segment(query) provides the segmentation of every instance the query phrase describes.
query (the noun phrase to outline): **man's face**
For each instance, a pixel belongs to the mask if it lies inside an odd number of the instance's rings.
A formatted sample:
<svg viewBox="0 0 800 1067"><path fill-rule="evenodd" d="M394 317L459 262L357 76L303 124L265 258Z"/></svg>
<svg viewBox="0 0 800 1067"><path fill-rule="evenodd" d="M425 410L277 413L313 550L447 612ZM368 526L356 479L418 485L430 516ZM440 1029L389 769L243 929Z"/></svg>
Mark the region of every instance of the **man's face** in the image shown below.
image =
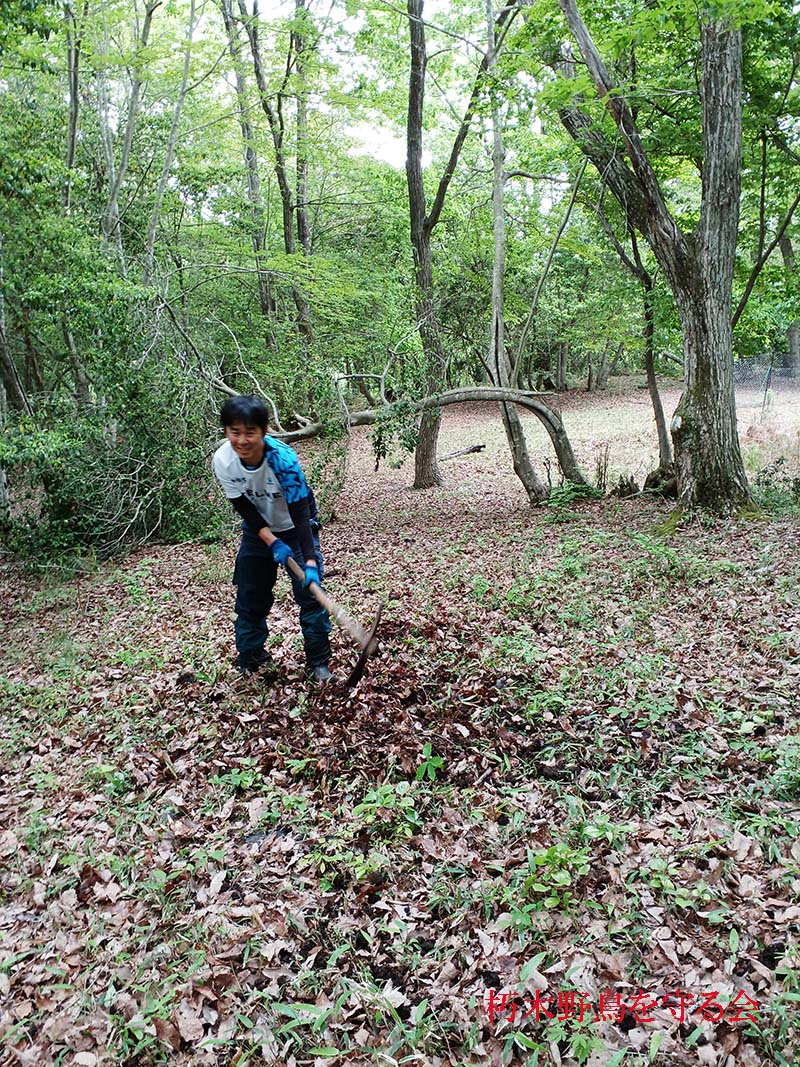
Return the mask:
<svg viewBox="0 0 800 1067"><path fill-rule="evenodd" d="M243 463L253 466L260 463L264 455L264 432L261 428L253 426L247 426L241 422L235 422L225 428L225 435L232 447Z"/></svg>

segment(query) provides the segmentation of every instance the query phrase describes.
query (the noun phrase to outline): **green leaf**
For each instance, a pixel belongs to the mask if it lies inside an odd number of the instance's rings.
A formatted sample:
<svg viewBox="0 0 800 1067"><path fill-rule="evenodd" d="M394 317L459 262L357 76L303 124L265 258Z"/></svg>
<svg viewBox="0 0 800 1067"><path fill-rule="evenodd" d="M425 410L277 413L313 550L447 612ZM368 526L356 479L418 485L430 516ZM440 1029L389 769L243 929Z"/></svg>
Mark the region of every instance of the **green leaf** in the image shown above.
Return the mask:
<svg viewBox="0 0 800 1067"><path fill-rule="evenodd" d="M703 1030L702 1026L698 1026L691 1033L686 1040L687 1049L693 1047L698 1041L699 1037L703 1035Z"/></svg>
<svg viewBox="0 0 800 1067"><path fill-rule="evenodd" d="M538 1051L540 1047L539 1043L535 1042L525 1034L521 1032L513 1032L509 1037L513 1037L514 1042L518 1047L534 1051Z"/></svg>
<svg viewBox="0 0 800 1067"><path fill-rule="evenodd" d="M649 1044L648 1057L650 1064L654 1063L660 1047L665 1036L665 1031L659 1031L654 1033L653 1034Z"/></svg>
<svg viewBox="0 0 800 1067"><path fill-rule="evenodd" d="M538 973L538 969L547 954L543 952L537 954L524 964L520 971L520 981L524 983L534 974Z"/></svg>
<svg viewBox="0 0 800 1067"><path fill-rule="evenodd" d="M351 947L350 943L345 943L336 948L329 957L326 966L330 967L336 963L340 957L349 951Z"/></svg>
<svg viewBox="0 0 800 1067"><path fill-rule="evenodd" d="M606 1063L605 1067L620 1067L626 1057L629 1050L627 1049L623 1049L618 1052Z"/></svg>
<svg viewBox="0 0 800 1067"><path fill-rule="evenodd" d="M738 951L740 940L738 932L736 928L732 926L729 936L729 946L732 954L736 954Z"/></svg>
<svg viewBox="0 0 800 1067"><path fill-rule="evenodd" d="M709 922L713 924L718 924L724 921L728 916L728 907L720 907L707 914L706 917Z"/></svg>

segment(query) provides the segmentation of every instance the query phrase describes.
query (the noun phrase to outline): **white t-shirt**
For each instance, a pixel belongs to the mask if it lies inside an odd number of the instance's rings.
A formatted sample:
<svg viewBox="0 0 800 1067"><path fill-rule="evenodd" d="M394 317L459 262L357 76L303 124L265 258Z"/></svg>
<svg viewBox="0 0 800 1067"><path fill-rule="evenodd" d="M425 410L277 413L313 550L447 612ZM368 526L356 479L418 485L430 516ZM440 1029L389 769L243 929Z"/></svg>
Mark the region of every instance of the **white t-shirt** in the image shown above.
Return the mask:
<svg viewBox="0 0 800 1067"><path fill-rule="evenodd" d="M276 533L284 532L295 528L289 513L283 489L271 467L266 456L257 470L247 470L227 439L216 451L213 458L214 473L229 500L243 496L251 501L271 530Z"/></svg>

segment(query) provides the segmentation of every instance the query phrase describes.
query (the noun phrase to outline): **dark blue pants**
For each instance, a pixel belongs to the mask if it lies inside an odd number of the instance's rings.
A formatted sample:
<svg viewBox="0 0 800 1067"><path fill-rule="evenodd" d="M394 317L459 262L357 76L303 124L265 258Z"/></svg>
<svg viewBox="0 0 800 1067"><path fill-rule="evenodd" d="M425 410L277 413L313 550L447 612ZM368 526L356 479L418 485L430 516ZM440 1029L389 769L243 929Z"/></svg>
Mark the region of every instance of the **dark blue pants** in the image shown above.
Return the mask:
<svg viewBox="0 0 800 1067"><path fill-rule="evenodd" d="M273 590L277 577L278 567L270 550L258 536L244 529L236 561L233 582L237 586L235 636L239 665L245 667L256 662L263 653L268 634L267 617L274 602ZM300 609L300 623L303 635L306 661L309 667L327 664L331 655L329 637L331 626L328 615L302 583L290 575L294 598ZM295 560L304 569L305 561L298 541L293 532L285 532L278 535L292 550ZM324 576L324 563L318 536L314 535L314 544L321 580Z"/></svg>

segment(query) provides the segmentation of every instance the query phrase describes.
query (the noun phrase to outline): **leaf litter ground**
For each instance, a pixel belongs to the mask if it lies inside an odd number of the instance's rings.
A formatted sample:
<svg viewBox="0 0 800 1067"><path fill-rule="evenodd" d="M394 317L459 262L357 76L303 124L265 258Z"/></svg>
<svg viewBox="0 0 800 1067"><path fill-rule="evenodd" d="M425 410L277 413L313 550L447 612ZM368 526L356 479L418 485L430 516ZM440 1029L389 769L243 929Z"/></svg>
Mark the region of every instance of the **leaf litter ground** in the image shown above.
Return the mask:
<svg viewBox="0 0 800 1067"><path fill-rule="evenodd" d="M485 440L486 452L449 462L442 490L409 491L410 465L374 473L366 435L353 437L346 486L325 536L330 592L364 623L386 598L381 651L356 689L315 689L304 680L294 607L285 586L272 619L273 675L242 680L232 668L230 572L236 545L156 547L70 583L45 585L3 572L2 793L0 797L0 1061L12 1064L575 1064L752 1065L797 1063L800 962L799 530L797 518L684 527L668 537L656 533L669 508L652 500L605 501L529 510L511 473L492 409L448 412L440 444L443 452ZM605 406L569 397L582 429L576 449L586 469L608 440L622 470L649 426L640 395L625 395ZM336 667L344 676L355 653L336 634Z"/></svg>

